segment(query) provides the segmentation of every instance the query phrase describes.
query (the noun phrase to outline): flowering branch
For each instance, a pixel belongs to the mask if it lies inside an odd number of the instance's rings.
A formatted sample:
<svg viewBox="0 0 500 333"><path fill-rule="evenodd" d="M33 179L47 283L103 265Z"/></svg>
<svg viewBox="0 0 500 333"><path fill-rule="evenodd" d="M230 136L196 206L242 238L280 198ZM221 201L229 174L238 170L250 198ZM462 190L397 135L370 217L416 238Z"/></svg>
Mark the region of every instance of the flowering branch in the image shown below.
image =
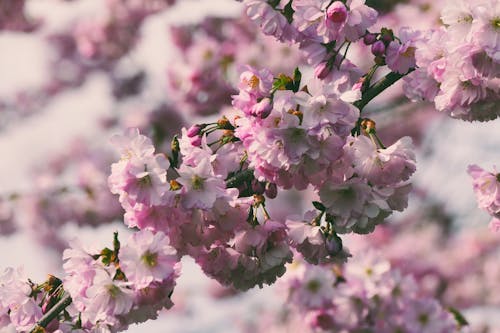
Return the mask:
<svg viewBox="0 0 500 333"><path fill-rule="evenodd" d="M66 292L64 295L55 306L50 309L34 326L30 331L30 333L44 332L43 328L44 328L55 318L68 306L72 303L72 297Z"/></svg>
<svg viewBox="0 0 500 333"><path fill-rule="evenodd" d="M250 169L248 169L237 173L226 181L227 188L234 188L239 186L253 179L254 175L254 171Z"/></svg>
<svg viewBox="0 0 500 333"><path fill-rule="evenodd" d="M383 91L389 87L407 74L408 74L415 70L412 68L406 74L402 74L395 72L391 72L389 73L374 84L367 90L362 94L362 99L353 104L361 111L371 100L377 96Z"/></svg>

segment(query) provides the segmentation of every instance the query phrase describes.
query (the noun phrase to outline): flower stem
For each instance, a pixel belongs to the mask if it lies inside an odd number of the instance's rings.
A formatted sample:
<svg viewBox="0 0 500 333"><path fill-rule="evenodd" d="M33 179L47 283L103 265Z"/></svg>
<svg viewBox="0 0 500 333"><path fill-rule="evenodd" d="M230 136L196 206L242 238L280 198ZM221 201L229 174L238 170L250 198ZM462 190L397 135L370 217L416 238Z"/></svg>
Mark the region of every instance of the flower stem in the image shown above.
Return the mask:
<svg viewBox="0 0 500 333"><path fill-rule="evenodd" d="M411 69L405 74L401 74L394 72L389 72L386 76L382 78L370 87L363 93L361 99L353 104L361 111L371 100L377 96L383 91L389 87L400 79L414 70L415 69Z"/></svg>
<svg viewBox="0 0 500 333"><path fill-rule="evenodd" d="M227 188L234 188L244 183L252 180L254 176L254 174L253 170L249 169L246 170L238 172L234 175L226 180L226 184Z"/></svg>
<svg viewBox="0 0 500 333"><path fill-rule="evenodd" d="M65 293L61 299L46 313L44 315L34 326L30 331L30 333L44 332L43 328L44 328L55 318L68 306L72 303L72 299L69 293Z"/></svg>

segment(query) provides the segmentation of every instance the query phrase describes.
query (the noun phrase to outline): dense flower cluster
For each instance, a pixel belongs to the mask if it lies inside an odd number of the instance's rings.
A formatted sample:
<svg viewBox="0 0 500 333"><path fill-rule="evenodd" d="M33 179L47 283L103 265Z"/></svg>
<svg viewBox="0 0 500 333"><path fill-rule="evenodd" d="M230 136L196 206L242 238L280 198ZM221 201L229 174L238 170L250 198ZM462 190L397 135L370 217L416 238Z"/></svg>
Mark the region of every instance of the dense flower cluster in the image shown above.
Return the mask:
<svg viewBox="0 0 500 333"><path fill-rule="evenodd" d="M310 184L319 185L329 178L328 171L342 154L342 149L359 116L359 110L343 99L337 87L338 83L324 84L317 79L307 85L309 92L286 90L278 90L272 94L273 75L267 70L258 71L250 68L241 74L240 93L234 97L233 103L242 113L242 117L238 119L235 134L242 142L249 155L249 166L255 170L256 177L260 180L267 180L285 188L295 187L302 190Z"/></svg>
<svg viewBox="0 0 500 333"><path fill-rule="evenodd" d="M213 152L206 142L207 136L202 134L198 125L184 131L179 141L182 164L175 169L161 154L153 155L154 149L150 141L135 130L114 139L122 154L122 160L113 165L109 183L112 191L120 195L120 200L126 212L124 221L131 227L155 231L162 231L168 234L179 253L192 255L207 274L226 284L232 284L237 288L244 290L265 283L269 284L284 273L284 263L291 261L291 252L289 248L285 224L270 220L268 216L262 224L257 223L257 210L251 225L247 221L250 210L257 209L259 203L253 203L254 199L238 198L238 189L226 187L225 179L240 168L240 161L243 154L241 146L229 142ZM167 183L167 173L176 174L169 177Z"/></svg>
<svg viewBox="0 0 500 333"><path fill-rule="evenodd" d="M69 294L74 302L66 310L65 315L50 323L50 331L61 333L72 332L117 332L126 329L129 324L156 318L160 309L169 308L173 305L170 298L180 271L179 258L166 235L160 232L141 231L132 235L126 244L121 246L115 233L114 249L87 249L76 240L69 249L65 250L63 258L65 262L63 266L66 276L63 281L51 276L44 284L37 285L25 278L20 270L7 269L0 278L0 329L13 327L17 331L29 331L56 302Z"/></svg>
<svg viewBox="0 0 500 333"><path fill-rule="evenodd" d="M64 253L64 269L67 275L64 281L65 290L73 297L72 309L79 318L81 327L90 329L94 327L107 327L113 332L124 330L129 324L157 317L158 311L164 308L170 308L173 304L169 298L175 285L175 280L180 272L179 259L175 249L171 247L169 238L161 232L154 233L144 230L133 234L125 245L117 246L115 241L115 250L105 249L99 252L87 249L76 243Z"/></svg>
<svg viewBox="0 0 500 333"><path fill-rule="evenodd" d="M284 281L288 291L288 301L296 314L304 317L310 329L316 332L423 332L448 333L460 331L451 313L447 311L434 299L420 296L418 286L411 277L403 275L396 269L391 268L390 263L373 255L368 254L351 260L341 271L337 270L337 276L330 266L311 266L305 263L298 263L292 268Z"/></svg>
<svg viewBox="0 0 500 333"><path fill-rule="evenodd" d="M196 25L174 26L171 30L171 36L179 54L173 61L172 65L168 70L168 93L179 108L187 112L204 115L216 113L231 102L230 96L236 92L235 88L238 68L247 64L255 66L266 66L277 72L289 72L302 61L296 48L279 43L272 38L257 34L257 30L246 17L236 19L224 19L208 18Z"/></svg>
<svg viewBox="0 0 500 333"><path fill-rule="evenodd" d="M357 41L366 34L368 28L374 25L377 19L377 12L372 8L366 6L364 0L334 1L323 0L319 1L311 0L287 1L274 2L262 0L245 0L242 2L246 5L248 16L259 24L265 34L274 36L280 40L297 43L307 59L308 64L312 66L320 76L325 76L332 70L333 66L339 67L342 61L339 55L343 47Z"/></svg>
<svg viewBox="0 0 500 333"><path fill-rule="evenodd" d="M453 117L469 121L485 121L497 118L499 114L499 104L498 100L500 71L500 30L499 26L500 18L500 7L497 1L481 0L473 3L465 1L449 1L447 6L442 10L441 19L446 26L426 31L416 42L415 61L419 68L405 79L407 96L413 99L422 99L434 101L437 110L445 112Z"/></svg>

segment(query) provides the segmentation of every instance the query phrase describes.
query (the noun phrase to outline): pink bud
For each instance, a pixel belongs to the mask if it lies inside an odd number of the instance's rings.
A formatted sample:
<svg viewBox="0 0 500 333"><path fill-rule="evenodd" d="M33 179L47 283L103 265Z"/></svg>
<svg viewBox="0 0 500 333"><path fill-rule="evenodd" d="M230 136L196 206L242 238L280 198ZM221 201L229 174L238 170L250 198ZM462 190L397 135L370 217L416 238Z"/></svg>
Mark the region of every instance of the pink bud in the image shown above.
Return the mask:
<svg viewBox="0 0 500 333"><path fill-rule="evenodd" d="M265 190L264 184L263 183L258 181L259 180L254 179L251 184L253 193L256 194L263 194Z"/></svg>
<svg viewBox="0 0 500 333"><path fill-rule="evenodd" d="M269 98L263 98L263 99L252 107L251 111L252 115L262 119L266 118L271 112L273 108L273 104Z"/></svg>
<svg viewBox="0 0 500 333"><path fill-rule="evenodd" d="M322 330L330 330L335 326L335 322L331 314L328 313L323 310L318 310L315 312L311 313L312 317L310 319L309 317L310 325L314 328L318 328Z"/></svg>
<svg viewBox="0 0 500 333"><path fill-rule="evenodd" d="M265 192L266 196L271 199L272 199L276 198L277 194L277 188L276 184L272 183L267 183L266 185Z"/></svg>
<svg viewBox="0 0 500 333"><path fill-rule="evenodd" d="M372 45L371 50L372 54L376 56L380 56L384 55L386 49L384 43L381 41L377 41Z"/></svg>
<svg viewBox="0 0 500 333"><path fill-rule="evenodd" d="M196 137L191 138L190 142L192 146L196 146L197 147L201 146L202 139L201 136L194 136Z"/></svg>
<svg viewBox="0 0 500 333"><path fill-rule="evenodd" d="M371 33L367 33L364 37L363 40L366 46L367 45L371 45L376 42L376 35Z"/></svg>
<svg viewBox="0 0 500 333"><path fill-rule="evenodd" d="M327 62L323 62L316 66L315 71L315 76L320 79L323 79L327 77L331 70L331 68L328 64Z"/></svg>
<svg viewBox="0 0 500 333"><path fill-rule="evenodd" d="M187 132L187 136L191 138L198 135L200 132L203 126L196 124L189 128Z"/></svg>
<svg viewBox="0 0 500 333"><path fill-rule="evenodd" d="M328 20L335 23L342 23L346 21L347 17L347 9L343 3L339 1L336 1L330 5L327 10L326 15Z"/></svg>

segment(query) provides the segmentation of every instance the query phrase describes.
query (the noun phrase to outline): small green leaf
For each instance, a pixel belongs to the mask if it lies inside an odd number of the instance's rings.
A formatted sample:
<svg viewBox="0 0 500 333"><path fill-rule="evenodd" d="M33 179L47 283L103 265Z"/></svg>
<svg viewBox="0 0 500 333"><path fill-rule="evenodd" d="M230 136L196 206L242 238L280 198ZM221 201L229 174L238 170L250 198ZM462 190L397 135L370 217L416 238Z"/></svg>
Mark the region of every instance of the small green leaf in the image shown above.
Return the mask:
<svg viewBox="0 0 500 333"><path fill-rule="evenodd" d="M300 88L300 85L302 76L300 71L298 67L296 68L295 68L293 76L293 86L294 86L292 90L295 92L298 92Z"/></svg>
<svg viewBox="0 0 500 333"><path fill-rule="evenodd" d="M470 325L466 319L456 308L452 307L448 307L448 311L454 316L454 318L459 325L461 327Z"/></svg>
<svg viewBox="0 0 500 333"><path fill-rule="evenodd" d="M326 208L322 203L317 201L313 201L312 203L313 205L317 210L324 211L326 210Z"/></svg>

